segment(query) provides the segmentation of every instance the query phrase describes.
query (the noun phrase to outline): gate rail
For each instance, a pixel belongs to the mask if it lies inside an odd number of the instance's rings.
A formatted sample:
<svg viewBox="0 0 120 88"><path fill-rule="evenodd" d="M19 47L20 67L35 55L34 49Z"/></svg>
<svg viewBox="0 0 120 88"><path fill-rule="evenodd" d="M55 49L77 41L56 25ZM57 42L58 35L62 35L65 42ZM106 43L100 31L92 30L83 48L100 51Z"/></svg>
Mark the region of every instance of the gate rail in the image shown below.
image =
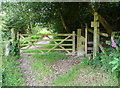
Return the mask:
<svg viewBox="0 0 120 88"><path fill-rule="evenodd" d="M34 46L37 48L33 50L39 50L41 53L38 54L45 54L51 52L53 50L63 50L67 52L67 55L75 55L75 33L74 30L72 34L19 34L19 41L29 42L27 43L29 44L21 44L20 42L19 47L26 45L30 46ZM52 41L56 44L36 44L32 42L37 42L38 41ZM39 36L46 37L46 36L50 39L27 39L24 37L32 37L30 36L34 36L41 37ZM47 46L52 45L50 46L55 46L50 49L40 49L37 47L36 46L36 45L40 45L43 46L41 45ZM52 39L48 36L67 36L63 39ZM73 43L69 44L64 44L62 43L66 41L70 41ZM66 48L62 46L72 46L72 48ZM42 51L44 50L49 50L46 52ZM61 48L55 48L59 46ZM30 49L28 50L32 50L34 49ZM58 41L60 42L57 42Z"/></svg>

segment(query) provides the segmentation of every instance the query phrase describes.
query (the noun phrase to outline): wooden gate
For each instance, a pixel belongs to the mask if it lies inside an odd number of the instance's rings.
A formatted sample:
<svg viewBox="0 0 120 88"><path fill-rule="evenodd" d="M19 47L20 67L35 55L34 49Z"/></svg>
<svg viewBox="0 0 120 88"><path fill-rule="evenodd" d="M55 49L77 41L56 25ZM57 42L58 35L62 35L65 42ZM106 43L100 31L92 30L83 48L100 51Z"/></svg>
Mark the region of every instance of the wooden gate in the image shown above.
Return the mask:
<svg viewBox="0 0 120 88"><path fill-rule="evenodd" d="M38 54L45 54L51 52L52 50L65 51L67 52L67 55L75 55L75 33L74 30L72 34L19 34L20 42L19 46L20 48L24 46L29 46L25 49L20 49L23 50L32 50L34 49L29 49L30 46L34 46L35 47L34 50L38 50L41 52ZM53 44L37 44L35 43L39 41L52 41L55 43ZM54 39L49 37L50 36L63 36L66 38L62 39ZM54 46L50 49L46 49L48 48L44 49L40 49L40 48L36 46L38 45L42 47L45 46ZM35 36L39 38L37 39L31 39L32 36ZM70 41L70 43L69 44L63 43L66 41ZM71 48L66 48L63 46L71 46ZM47 39L41 39L44 37L48 37L49 38ZM27 42L25 43L20 43L22 42ZM61 48L56 48L59 46ZM35 54L33 52L30 53ZM43 51L48 50L45 52Z"/></svg>

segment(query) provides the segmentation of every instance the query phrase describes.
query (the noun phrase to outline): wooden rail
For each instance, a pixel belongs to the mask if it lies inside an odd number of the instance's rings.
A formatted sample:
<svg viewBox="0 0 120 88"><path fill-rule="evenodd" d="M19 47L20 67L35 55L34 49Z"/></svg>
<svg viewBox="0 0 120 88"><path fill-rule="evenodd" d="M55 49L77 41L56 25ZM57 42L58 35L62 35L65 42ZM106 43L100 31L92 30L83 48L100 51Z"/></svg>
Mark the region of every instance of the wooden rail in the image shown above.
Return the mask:
<svg viewBox="0 0 120 88"><path fill-rule="evenodd" d="M72 54L70 55L75 55L75 33L74 30L72 34L19 34L20 38L19 40L21 41L28 42L27 44L20 44L20 46L28 45L29 46L35 46L35 51L36 50L39 50L41 53L42 54L51 52L53 50L62 50L66 51L69 55ZM50 39L26 39L26 37L31 37L32 36L38 36L47 37ZM35 44L35 42L37 42L38 41L52 41L56 44ZM52 39L47 35L54 36L66 36L66 38L62 39ZM37 45L46 46L50 46L48 45L53 46L51 49L41 49L37 47ZM71 41L71 44L61 44L65 41ZM62 46L72 46L72 48L70 49L68 49ZM29 49L29 47L25 49L21 49L24 50L34 50L34 49ZM47 52L43 52L42 50L49 50ZM58 48L58 46L62 49L56 49L57 46ZM34 43L32 43L33 41ZM60 42L57 42L58 41Z"/></svg>
<svg viewBox="0 0 120 88"><path fill-rule="evenodd" d="M39 50L73 50L71 49L36 49ZM35 49L26 49L29 50L37 50ZM24 50L23 48L22 50Z"/></svg>
<svg viewBox="0 0 120 88"><path fill-rule="evenodd" d="M67 36L71 35L71 36L75 34L21 34L19 35L26 36Z"/></svg>
<svg viewBox="0 0 120 88"><path fill-rule="evenodd" d="M65 39L34 39L26 40L28 39L22 40L20 38L20 41L61 41ZM73 41L73 39L66 39L68 40L64 40L67 41Z"/></svg>
<svg viewBox="0 0 120 88"><path fill-rule="evenodd" d="M42 45L40 46L44 45L45 46L50 46L48 45L52 46L56 45L69 46L73 46L75 44L36 44L32 43L35 45ZM20 44L21 46L28 45L30 44Z"/></svg>

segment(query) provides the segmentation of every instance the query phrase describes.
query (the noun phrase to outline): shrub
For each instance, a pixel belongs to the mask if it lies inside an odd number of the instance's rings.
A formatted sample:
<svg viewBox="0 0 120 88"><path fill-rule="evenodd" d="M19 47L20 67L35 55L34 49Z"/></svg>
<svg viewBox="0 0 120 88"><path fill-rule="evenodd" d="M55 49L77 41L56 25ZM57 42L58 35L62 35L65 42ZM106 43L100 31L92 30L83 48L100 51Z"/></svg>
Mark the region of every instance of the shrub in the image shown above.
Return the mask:
<svg viewBox="0 0 120 88"><path fill-rule="evenodd" d="M103 67L102 68L106 71L108 71L113 73L117 73L117 75L119 71L120 73L120 40L119 36L115 36L115 38L112 42L109 40L106 41L106 44L110 47L108 48L104 48L105 53L106 51L106 55L103 53L101 52L96 54L98 55L93 59L83 59L83 61L82 62L87 65L91 65L92 67L93 68L97 66Z"/></svg>

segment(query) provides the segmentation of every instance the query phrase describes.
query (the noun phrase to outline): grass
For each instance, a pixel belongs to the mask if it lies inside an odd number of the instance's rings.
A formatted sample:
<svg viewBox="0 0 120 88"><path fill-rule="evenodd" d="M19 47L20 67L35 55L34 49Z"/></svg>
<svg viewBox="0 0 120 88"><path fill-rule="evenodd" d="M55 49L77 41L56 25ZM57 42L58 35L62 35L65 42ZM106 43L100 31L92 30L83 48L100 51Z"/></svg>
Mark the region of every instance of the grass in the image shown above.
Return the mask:
<svg viewBox="0 0 120 88"><path fill-rule="evenodd" d="M23 81L23 76L20 72L20 69L16 67L19 65L16 63L16 61L18 57L16 56L10 56L8 57L4 56L3 58L3 62L2 60L3 64L2 67L3 65L2 70L2 86L24 86L25 85Z"/></svg>
<svg viewBox="0 0 120 88"><path fill-rule="evenodd" d="M56 52L52 52L44 55L37 54L33 56L34 60L34 63L32 65L32 69L41 73L42 78L43 76L52 74L52 69L51 71L50 66L54 63L59 60L66 59L67 57L64 53Z"/></svg>
<svg viewBox="0 0 120 88"><path fill-rule="evenodd" d="M76 65L77 66L72 66L74 67L70 70L71 71L67 73L63 73L62 76L57 77L52 83L49 84L53 84L57 86L64 86L62 85L67 86L72 86L70 85L74 86L75 85L76 86L78 84L74 84L73 81L75 79L78 77L79 71L80 69L85 67L86 66ZM79 85L80 85L80 84L79 83Z"/></svg>
<svg viewBox="0 0 120 88"><path fill-rule="evenodd" d="M2 48L0 48L0 88L2 85L2 55L3 51L2 53ZM2 47L2 44L0 44L0 47ZM1 42L1 41L0 40L0 42Z"/></svg>

